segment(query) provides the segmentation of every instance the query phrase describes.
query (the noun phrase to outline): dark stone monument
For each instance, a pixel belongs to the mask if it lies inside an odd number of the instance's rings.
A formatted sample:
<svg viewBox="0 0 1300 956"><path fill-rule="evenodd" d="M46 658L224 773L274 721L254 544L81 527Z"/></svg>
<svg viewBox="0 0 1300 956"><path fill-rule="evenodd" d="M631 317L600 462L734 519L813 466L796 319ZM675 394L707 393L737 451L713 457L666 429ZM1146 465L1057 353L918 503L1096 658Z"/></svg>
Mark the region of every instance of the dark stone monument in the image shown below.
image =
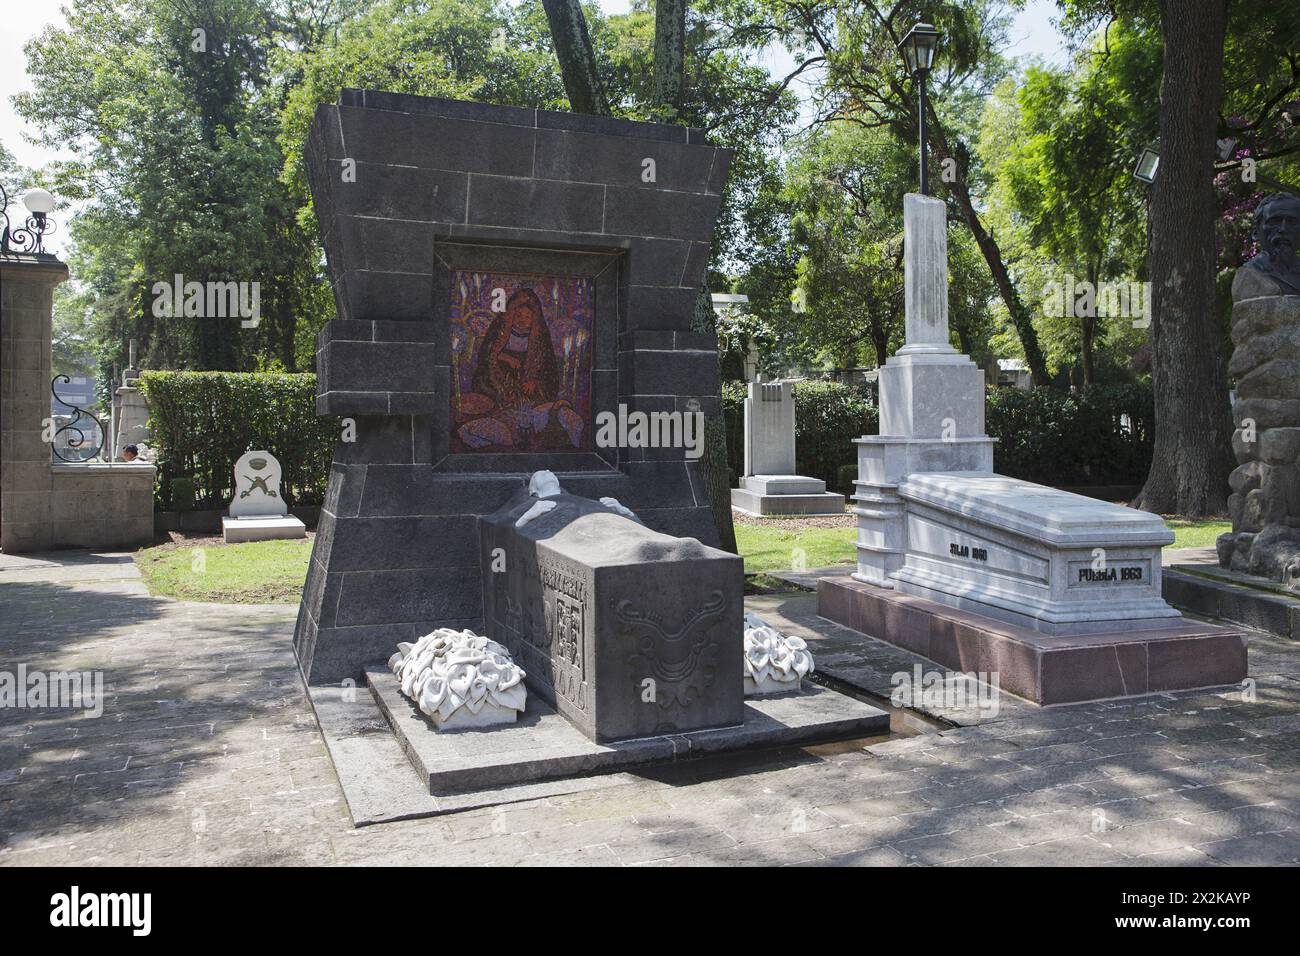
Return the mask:
<svg viewBox="0 0 1300 956"><path fill-rule="evenodd" d="M344 437L336 450L295 634L295 649L309 684L362 678L365 665L386 660L396 646L440 626L484 628L476 519L500 509L537 469L556 471L567 490L587 498L616 497L656 531L718 544L699 464L682 448L600 447L594 421L601 412L719 412L715 336L690 331L730 157L729 150L708 146L699 130L588 116L347 89L336 106L318 107L305 158L339 313L317 339L318 414L340 416Z"/></svg>
<svg viewBox="0 0 1300 956"><path fill-rule="evenodd" d="M507 647L526 673L526 685L588 736L599 742L688 732L743 724L743 560L689 538L671 537L652 530L596 501L557 490L542 500L522 489L505 507L480 520L486 635ZM539 499L549 503L551 510L526 520Z"/></svg>

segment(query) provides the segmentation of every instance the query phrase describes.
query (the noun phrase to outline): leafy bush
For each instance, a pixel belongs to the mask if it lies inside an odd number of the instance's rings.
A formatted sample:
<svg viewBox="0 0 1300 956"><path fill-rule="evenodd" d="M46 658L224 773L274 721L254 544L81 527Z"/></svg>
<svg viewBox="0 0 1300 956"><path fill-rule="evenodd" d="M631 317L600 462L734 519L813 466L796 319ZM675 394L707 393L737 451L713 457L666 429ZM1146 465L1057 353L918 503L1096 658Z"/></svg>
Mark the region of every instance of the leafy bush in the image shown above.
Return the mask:
<svg viewBox="0 0 1300 956"><path fill-rule="evenodd" d="M233 465L246 450L266 449L282 464L282 491L287 505L321 503L338 432L335 419L317 417L315 410L316 375L312 374L144 371L140 380L150 408L149 424L158 453L158 505L165 509L173 506L173 479L192 478L192 499L199 508L222 508L233 494Z"/></svg>
<svg viewBox="0 0 1300 956"><path fill-rule="evenodd" d="M187 512L193 510L195 497L195 486L193 478L187 476L170 479L170 498L173 509L180 512Z"/></svg>
<svg viewBox="0 0 1300 956"><path fill-rule="evenodd" d="M878 427L877 409L858 388L838 382L800 381L793 384L796 413L796 469L798 474L823 480L832 488L840 487L841 468L851 465L856 469L857 449L852 440L865 434L874 434ZM728 456L732 473L732 484L737 485L744 464L743 409L746 392L744 383L728 382L722 386L722 403L727 429Z"/></svg>
<svg viewBox="0 0 1300 956"><path fill-rule="evenodd" d="M838 471L838 482L834 490L848 496L856 494L855 482L859 473L858 464L856 462L849 464L841 465Z"/></svg>
<svg viewBox="0 0 1300 956"><path fill-rule="evenodd" d="M1138 484L1144 481L1152 456L1154 413L1151 386L1143 384L1093 385L1074 395L1048 389L993 389L988 392L986 411L987 432L999 440L995 448L995 468L999 473L1053 486Z"/></svg>

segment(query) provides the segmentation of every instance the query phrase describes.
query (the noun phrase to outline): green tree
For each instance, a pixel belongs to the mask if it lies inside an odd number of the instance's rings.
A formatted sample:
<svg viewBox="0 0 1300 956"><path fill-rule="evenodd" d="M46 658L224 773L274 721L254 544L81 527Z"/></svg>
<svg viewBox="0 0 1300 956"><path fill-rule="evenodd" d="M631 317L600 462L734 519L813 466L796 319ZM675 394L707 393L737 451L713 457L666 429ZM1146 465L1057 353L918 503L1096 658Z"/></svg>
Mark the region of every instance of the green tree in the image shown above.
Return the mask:
<svg viewBox="0 0 1300 956"><path fill-rule="evenodd" d="M1135 504L1160 513L1221 514L1226 510L1226 476L1232 467L1223 328L1222 282L1216 284L1216 233L1222 213L1213 191L1219 139L1241 137L1253 146L1247 152L1255 162L1294 153L1296 143L1266 143L1281 125L1281 112L1300 87L1300 9L1292 3L1229 4L1224 0L1059 0L1067 27L1079 35L1101 26L1104 38L1112 22L1158 31L1161 43L1160 88L1134 89L1130 93L1159 103L1158 135L1161 163L1150 196L1149 273L1153 294L1151 339L1156 418L1153 468ZM1225 163L1239 167L1242 152Z"/></svg>
<svg viewBox="0 0 1300 956"><path fill-rule="evenodd" d="M738 43L782 43L795 56L795 68L782 81L783 86L801 80L814 82L812 104L817 124L837 119L887 131L902 144L914 145L918 126L918 99L912 81L906 76L896 47L911 25L926 19L943 32L939 56L930 78L930 111L927 122L934 166L930 179L934 189L953 205L953 214L967 227L986 263L1037 383L1047 383L1047 374L1029 308L1022 298L997 240L985 226L978 199L985 177L971 148L981 104L1009 67L999 51L1006 41L1008 4L997 0L863 2L783 0L725 0L721 17Z"/></svg>
<svg viewBox="0 0 1300 956"><path fill-rule="evenodd" d="M343 87L360 88L547 109L562 108L566 98L546 32L546 19L537 1L512 6L492 0L383 0L340 27L335 42L308 50L278 50L274 63L281 74L297 78L286 94L279 120L283 163L282 178L299 204L304 224L312 225L307 212L309 200L302 154L317 104L336 101Z"/></svg>
<svg viewBox="0 0 1300 956"><path fill-rule="evenodd" d="M1131 342L1134 336L1122 334L1123 317L1097 315L1096 302L1066 303L1065 315L1052 318L1042 306L1042 290L1047 281L1059 284L1067 274L1093 287L1145 273L1145 211L1132 179L1133 137L1129 130L1147 128L1155 122L1155 105L1131 93L1159 70L1158 46L1148 34L1117 28L1081 49L1072 69L1060 70L1031 65L1018 82L1004 80L986 107L977 148L992 180L989 192L990 220L1008 228L1002 245L1010 250L1027 299L1038 305L1039 325L1051 365L1061 365L1063 346L1069 345L1068 365L1078 361L1084 385L1096 382L1097 352L1110 334L1117 344Z"/></svg>
<svg viewBox="0 0 1300 956"><path fill-rule="evenodd" d="M762 319L765 333L780 366L798 365L810 370L882 363L902 343L904 320L902 211L897 200L915 176L915 154L884 129L837 120L818 127L793 142L781 176L767 184L753 211L763 230L747 275L738 287L750 297L749 311ZM990 301L997 296L986 265L968 233L958 221L949 234L950 326L963 351L983 357L992 327Z"/></svg>
<svg viewBox="0 0 1300 956"><path fill-rule="evenodd" d="M306 15L287 21L263 0L197 0L183 10L164 0L75 0L67 9L68 27L48 29L25 48L35 90L14 97L17 112L40 130L43 143L77 149L79 159L54 166L54 189L85 205L70 225L72 270L91 295L87 314L102 362L124 365L127 338L138 338L144 361L154 367L247 368L270 362L293 368L298 361L299 322L320 323L310 312L323 306L316 249L295 222L296 206L275 175L283 162L277 146L278 103L267 58L276 45L301 45L311 38L286 32L293 24L320 23ZM238 319L155 316L153 286L180 274L187 281L259 282L261 323L244 328Z"/></svg>
<svg viewBox="0 0 1300 956"><path fill-rule="evenodd" d="M590 43L586 15L575 0L546 0L552 39L573 110L673 122L705 129L716 143L735 151L712 252L715 267L741 248L745 229L741 207L770 168L770 149L775 131L793 116L794 100L745 55L754 48L719 42L719 34L707 16L689 16L685 0L662 3L652 16L644 2L636 3L629 15L604 19L593 10ZM719 419L707 424L703 473L722 546L736 550L731 514L725 428ZM699 299L692 325L696 331L716 331L716 319L708 297L708 287L725 286L725 277L714 267Z"/></svg>

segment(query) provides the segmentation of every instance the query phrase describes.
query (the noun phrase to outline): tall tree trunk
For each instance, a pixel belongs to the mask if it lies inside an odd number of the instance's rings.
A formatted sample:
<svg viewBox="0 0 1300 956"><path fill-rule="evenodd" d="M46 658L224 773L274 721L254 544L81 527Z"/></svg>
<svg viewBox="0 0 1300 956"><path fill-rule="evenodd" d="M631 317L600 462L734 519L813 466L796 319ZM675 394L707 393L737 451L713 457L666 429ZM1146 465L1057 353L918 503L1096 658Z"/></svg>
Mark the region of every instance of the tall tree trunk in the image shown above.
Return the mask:
<svg viewBox="0 0 1300 956"><path fill-rule="evenodd" d="M1094 345L1096 336L1097 322L1096 312L1099 306L1099 285L1100 263L1090 263L1088 267L1088 279L1094 291L1092 314L1080 316L1081 328L1080 362L1082 367L1083 383L1085 387L1094 384Z"/></svg>
<svg viewBox="0 0 1300 956"><path fill-rule="evenodd" d="M685 66L684 41L687 0L656 0L656 27L654 72L656 108L662 119L671 122L680 122L685 86ZM720 404L716 415L706 416L703 455L701 461L704 482L721 548L738 554L731 506L730 471L724 419ZM691 326L693 331L716 333L718 320L706 285L701 288Z"/></svg>
<svg viewBox="0 0 1300 956"><path fill-rule="evenodd" d="M655 0L656 15L654 59L654 99L662 120L666 122L675 122L681 106L684 83L684 47L686 0Z"/></svg>
<svg viewBox="0 0 1300 956"><path fill-rule="evenodd" d="M562 78L571 107L575 112L592 114L609 115L611 111L596 65L594 53L583 12L579 0L543 0Z"/></svg>
<svg viewBox="0 0 1300 956"><path fill-rule="evenodd" d="M960 173L948 185L956 201L964 222L970 230L986 262L1018 336L1035 386L1047 386L1050 380L1030 311L1022 301L1011 279L997 243L984 227L974 204L964 175ZM927 126L931 131L931 140L936 159L958 159L948 145L946 134L930 103Z"/></svg>
<svg viewBox="0 0 1300 956"><path fill-rule="evenodd" d="M1225 0L1160 0L1164 56L1160 114L1161 164L1152 190L1150 266L1153 304L1152 324L1155 437L1151 471L1134 505L1158 513L1197 516L1226 513L1227 476L1232 467L1230 414L1215 285L1215 213L1212 184L1216 127L1222 92L1222 69L1227 12Z"/></svg>
<svg viewBox="0 0 1300 956"><path fill-rule="evenodd" d="M869 335L874 353L875 362L877 367L884 366L888 355L889 330L883 327L882 323L873 322Z"/></svg>
<svg viewBox="0 0 1300 956"><path fill-rule="evenodd" d="M1085 316L1082 318L1080 360L1082 369L1083 385L1088 386L1093 385L1095 381L1094 344L1096 335L1097 317Z"/></svg>
<svg viewBox="0 0 1300 956"><path fill-rule="evenodd" d="M609 115L611 111L600 80L583 12L578 0L543 0L567 95L573 111ZM680 114L684 84L684 27L686 0L666 0L656 14L655 75L656 106L675 119ZM720 409L717 415L706 416L704 453L701 460L715 524L722 547L734 553L737 549L730 505L730 473L728 464L725 423ZM716 318L707 288L702 287L691 330L716 332Z"/></svg>

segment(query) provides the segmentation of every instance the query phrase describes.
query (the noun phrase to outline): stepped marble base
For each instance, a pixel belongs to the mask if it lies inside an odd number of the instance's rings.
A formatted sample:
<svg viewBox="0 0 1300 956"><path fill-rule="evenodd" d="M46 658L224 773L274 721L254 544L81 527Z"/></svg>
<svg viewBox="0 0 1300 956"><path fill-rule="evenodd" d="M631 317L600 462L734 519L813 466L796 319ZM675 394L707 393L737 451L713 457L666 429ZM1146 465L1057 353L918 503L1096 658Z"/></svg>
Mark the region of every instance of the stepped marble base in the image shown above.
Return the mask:
<svg viewBox="0 0 1300 956"><path fill-rule="evenodd" d="M281 516L251 517L238 518L222 517L223 540L227 543L284 539L300 539L306 537L306 529L304 523L294 515Z"/></svg>
<svg viewBox="0 0 1300 956"><path fill-rule="evenodd" d="M818 479L793 475L756 475L741 478L741 487L730 491L732 508L754 516L777 515L843 515L845 507L845 496L825 491L825 482Z"/></svg>

